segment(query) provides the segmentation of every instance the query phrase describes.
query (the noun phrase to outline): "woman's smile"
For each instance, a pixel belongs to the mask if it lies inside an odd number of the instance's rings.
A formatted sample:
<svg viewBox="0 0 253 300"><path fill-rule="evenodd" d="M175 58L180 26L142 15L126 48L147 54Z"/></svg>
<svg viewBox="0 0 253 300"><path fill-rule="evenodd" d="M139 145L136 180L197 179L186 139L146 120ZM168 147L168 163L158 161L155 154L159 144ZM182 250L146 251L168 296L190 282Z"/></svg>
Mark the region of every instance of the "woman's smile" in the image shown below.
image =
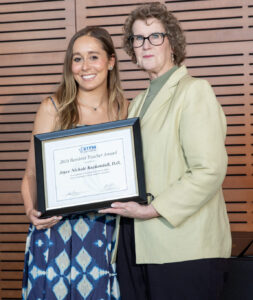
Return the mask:
<svg viewBox="0 0 253 300"><path fill-rule="evenodd" d="M83 80L85 80L89 81L93 80L96 76L95 74L89 74L87 75L83 75L81 76Z"/></svg>

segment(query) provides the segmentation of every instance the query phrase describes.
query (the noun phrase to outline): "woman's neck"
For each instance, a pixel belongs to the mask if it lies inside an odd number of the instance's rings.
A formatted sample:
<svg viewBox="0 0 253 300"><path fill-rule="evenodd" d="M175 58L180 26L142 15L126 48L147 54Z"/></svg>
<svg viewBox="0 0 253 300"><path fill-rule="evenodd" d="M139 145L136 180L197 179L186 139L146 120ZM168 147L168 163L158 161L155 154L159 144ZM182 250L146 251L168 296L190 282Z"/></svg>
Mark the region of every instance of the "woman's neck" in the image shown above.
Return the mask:
<svg viewBox="0 0 253 300"><path fill-rule="evenodd" d="M149 72L148 73L150 80L153 80L159 77L160 77L166 73L170 70L176 65L172 64L167 64L169 65L165 66L161 69L157 70L153 70Z"/></svg>
<svg viewBox="0 0 253 300"><path fill-rule="evenodd" d="M110 121L109 112L109 106L108 108L109 103L108 98L107 91L104 91L104 93L100 93L91 91L78 91L77 100L77 102L79 118L78 124L81 125L89 125L107 122Z"/></svg>
<svg viewBox="0 0 253 300"><path fill-rule="evenodd" d="M83 91L79 90L77 96L77 100L78 104L82 106L86 106L92 108L96 111L99 108L104 107L108 105L108 97L107 92L89 91Z"/></svg>

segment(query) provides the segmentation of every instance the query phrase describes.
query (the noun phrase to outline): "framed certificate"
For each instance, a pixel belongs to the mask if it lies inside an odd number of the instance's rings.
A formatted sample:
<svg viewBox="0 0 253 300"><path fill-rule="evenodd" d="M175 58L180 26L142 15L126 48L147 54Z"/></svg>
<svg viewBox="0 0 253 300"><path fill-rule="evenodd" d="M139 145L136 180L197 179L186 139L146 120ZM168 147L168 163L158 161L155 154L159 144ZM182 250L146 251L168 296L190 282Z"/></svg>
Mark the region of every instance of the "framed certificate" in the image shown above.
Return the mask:
<svg viewBox="0 0 253 300"><path fill-rule="evenodd" d="M92 211L108 207L115 201L136 201L145 204L147 200L146 193L139 118L132 118L125 120L117 121L87 126L82 126L72 129L40 134L34 136L36 170L38 210L42 212L42 217L47 217L55 215L64 215Z"/></svg>

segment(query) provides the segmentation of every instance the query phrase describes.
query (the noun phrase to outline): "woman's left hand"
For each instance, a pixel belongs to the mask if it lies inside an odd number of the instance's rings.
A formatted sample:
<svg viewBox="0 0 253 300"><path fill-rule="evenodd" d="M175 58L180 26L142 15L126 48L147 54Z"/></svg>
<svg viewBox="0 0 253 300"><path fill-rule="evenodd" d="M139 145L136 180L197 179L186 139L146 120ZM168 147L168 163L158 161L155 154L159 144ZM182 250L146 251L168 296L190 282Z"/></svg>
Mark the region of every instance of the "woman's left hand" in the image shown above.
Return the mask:
<svg viewBox="0 0 253 300"><path fill-rule="evenodd" d="M130 201L132 202L115 202L111 204L111 208L103 209L98 211L98 213L110 213L117 214L121 216L132 218L145 219L149 219L160 216L151 204L147 205L142 205L136 202Z"/></svg>

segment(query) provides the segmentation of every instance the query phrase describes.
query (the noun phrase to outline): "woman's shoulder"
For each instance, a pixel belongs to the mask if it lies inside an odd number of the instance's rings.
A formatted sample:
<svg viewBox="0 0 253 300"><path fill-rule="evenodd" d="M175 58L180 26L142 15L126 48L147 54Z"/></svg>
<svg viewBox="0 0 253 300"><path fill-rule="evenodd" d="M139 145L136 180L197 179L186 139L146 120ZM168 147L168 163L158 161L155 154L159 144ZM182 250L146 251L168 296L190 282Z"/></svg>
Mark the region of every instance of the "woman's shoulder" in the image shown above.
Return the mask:
<svg viewBox="0 0 253 300"><path fill-rule="evenodd" d="M46 97L46 98L42 100L37 112L36 116L36 120L39 120L43 122L47 122L52 120L54 121L57 117L57 108L58 102L54 99L53 98L54 102L51 101L53 100L49 97Z"/></svg>
<svg viewBox="0 0 253 300"><path fill-rule="evenodd" d="M49 96L43 100L42 103L47 106L48 106L49 109L53 109L54 111L58 111L59 103L56 97L54 96Z"/></svg>
<svg viewBox="0 0 253 300"><path fill-rule="evenodd" d="M196 77L193 77L189 75L186 75L179 83L180 86L181 84L181 88L190 91L204 91L207 93L213 92L211 84L205 79Z"/></svg>
<svg viewBox="0 0 253 300"><path fill-rule="evenodd" d="M44 99L43 99L36 114L34 125L34 134L49 132L54 130L56 121L57 119L57 111L53 104L51 99L48 97Z"/></svg>
<svg viewBox="0 0 253 300"><path fill-rule="evenodd" d="M192 76L188 71L187 67L184 65L183 65L179 67L179 68L175 73L176 76L178 76L178 81L180 85L184 87L189 86L187 87L196 86L210 86L209 82L206 79Z"/></svg>
<svg viewBox="0 0 253 300"><path fill-rule="evenodd" d="M57 113L58 109L58 104L59 106L57 99L55 97L49 96L42 100L40 107L40 110L44 111L50 114L51 115L55 115Z"/></svg>

